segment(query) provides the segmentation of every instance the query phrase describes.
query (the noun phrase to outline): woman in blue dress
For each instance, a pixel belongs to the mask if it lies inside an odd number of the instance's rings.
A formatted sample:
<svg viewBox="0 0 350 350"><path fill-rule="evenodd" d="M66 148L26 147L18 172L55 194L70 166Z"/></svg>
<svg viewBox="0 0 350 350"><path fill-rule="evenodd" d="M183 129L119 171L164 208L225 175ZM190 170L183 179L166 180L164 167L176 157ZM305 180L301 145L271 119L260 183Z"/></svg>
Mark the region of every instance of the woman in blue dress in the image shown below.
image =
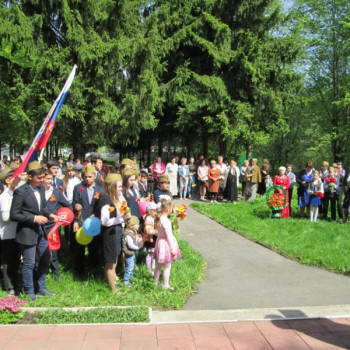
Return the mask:
<svg viewBox="0 0 350 350"><path fill-rule="evenodd" d="M298 190L298 204L300 208L300 213L301 217L304 217L305 207L309 208L308 209L308 213L309 215L310 205L310 193L308 192L309 182L310 184L313 180L314 168L314 163L310 161L309 160L306 164L305 169L302 170L299 175L297 181L299 185Z"/></svg>

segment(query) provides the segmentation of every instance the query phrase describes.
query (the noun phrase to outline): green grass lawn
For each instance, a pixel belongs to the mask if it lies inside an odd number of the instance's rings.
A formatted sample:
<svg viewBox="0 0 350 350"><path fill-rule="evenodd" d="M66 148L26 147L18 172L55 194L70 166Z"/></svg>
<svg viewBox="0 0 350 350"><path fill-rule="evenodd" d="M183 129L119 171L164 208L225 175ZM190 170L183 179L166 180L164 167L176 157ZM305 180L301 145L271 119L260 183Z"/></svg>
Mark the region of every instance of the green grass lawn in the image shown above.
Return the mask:
<svg viewBox="0 0 350 350"><path fill-rule="evenodd" d="M264 198L260 198L253 202L241 201L237 203L221 203L217 204L193 203L191 207L214 219L218 222L252 240L261 243L282 254L292 259L308 265L313 265L350 276L350 224L343 224L336 222L331 222L320 220L316 223L312 223L306 218L271 219L271 211L268 207ZM298 213L299 211L295 200L292 204L293 213Z"/></svg>
<svg viewBox="0 0 350 350"><path fill-rule="evenodd" d="M73 265L67 248L64 249L59 260L64 263L60 266L62 280L58 281L54 279L49 275L47 279L47 283L48 289L59 294L57 297L45 297L39 298L34 302L28 301L28 307L68 307L91 306L112 306L116 305L125 306L146 306L159 310L178 309L183 306L188 296L195 292L198 284L203 279L203 274L204 260L185 240L178 239L183 259L173 262L170 280L171 285L175 288L174 292L168 291L154 285L154 281L152 276L148 274L144 261L145 253L140 253L138 257L138 263L135 269L135 278L132 280L134 287L129 289L125 288L122 282L123 270L119 272L120 281L117 286L122 295L113 295L108 288L103 275L103 268L96 270L92 273L88 274L81 280L76 280L73 275L70 268ZM5 293L1 292L0 297L8 296Z"/></svg>

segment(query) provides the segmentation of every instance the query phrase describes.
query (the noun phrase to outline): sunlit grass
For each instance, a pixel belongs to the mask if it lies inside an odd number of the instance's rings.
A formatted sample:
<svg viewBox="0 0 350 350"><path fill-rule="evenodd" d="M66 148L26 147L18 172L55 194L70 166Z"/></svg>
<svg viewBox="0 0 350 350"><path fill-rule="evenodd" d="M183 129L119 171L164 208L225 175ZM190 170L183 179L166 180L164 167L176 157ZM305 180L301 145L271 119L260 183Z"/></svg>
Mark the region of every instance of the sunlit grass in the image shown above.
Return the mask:
<svg viewBox="0 0 350 350"><path fill-rule="evenodd" d="M34 302L28 301L28 307L71 307L94 306L144 306L151 307L158 310L179 309L184 305L187 298L196 291L197 286L203 277L204 260L185 240L178 239L183 259L173 262L170 280L171 285L175 288L174 292L168 291L154 285L154 279L148 272L144 262L145 252L140 253L138 257L138 263L135 269L135 278L132 280L133 288L125 288L122 281L123 271L118 272L120 280L117 285L117 289L122 293L114 296L108 288L103 275L103 267L86 274L83 279L79 280L75 279L71 269L73 265L71 257L68 249L64 249L59 260L64 263L60 265L61 280L57 281L49 275L47 279L47 285L48 289L58 294L58 297L43 297L39 298ZM0 297L5 297L6 293L1 292Z"/></svg>

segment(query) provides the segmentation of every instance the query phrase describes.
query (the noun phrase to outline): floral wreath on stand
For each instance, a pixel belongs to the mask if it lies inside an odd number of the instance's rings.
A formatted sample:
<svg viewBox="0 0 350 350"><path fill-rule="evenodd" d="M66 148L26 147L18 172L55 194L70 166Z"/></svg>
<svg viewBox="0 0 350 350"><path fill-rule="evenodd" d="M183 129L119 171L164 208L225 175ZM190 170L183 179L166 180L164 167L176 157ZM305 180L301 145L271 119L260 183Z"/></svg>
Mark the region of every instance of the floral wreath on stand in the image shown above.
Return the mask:
<svg viewBox="0 0 350 350"><path fill-rule="evenodd" d="M287 204L287 195L286 191L282 186L278 185L273 185L267 189L266 196L266 200L267 204L272 211L272 218L279 218L281 217L280 210L282 210Z"/></svg>

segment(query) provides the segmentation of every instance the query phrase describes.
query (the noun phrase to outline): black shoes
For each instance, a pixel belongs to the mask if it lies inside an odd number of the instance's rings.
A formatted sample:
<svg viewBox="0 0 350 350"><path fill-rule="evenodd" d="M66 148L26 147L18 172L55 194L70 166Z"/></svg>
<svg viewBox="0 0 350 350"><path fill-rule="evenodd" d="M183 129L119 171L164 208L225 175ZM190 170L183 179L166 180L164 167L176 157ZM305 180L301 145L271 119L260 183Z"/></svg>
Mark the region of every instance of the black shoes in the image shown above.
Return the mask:
<svg viewBox="0 0 350 350"><path fill-rule="evenodd" d="M37 297L52 296L57 296L57 294L50 291L46 289L41 289L43 290L38 291L36 295Z"/></svg>
<svg viewBox="0 0 350 350"><path fill-rule="evenodd" d="M30 299L31 301L35 301L36 299L36 295L33 293L28 293L27 295L26 293L26 298Z"/></svg>

